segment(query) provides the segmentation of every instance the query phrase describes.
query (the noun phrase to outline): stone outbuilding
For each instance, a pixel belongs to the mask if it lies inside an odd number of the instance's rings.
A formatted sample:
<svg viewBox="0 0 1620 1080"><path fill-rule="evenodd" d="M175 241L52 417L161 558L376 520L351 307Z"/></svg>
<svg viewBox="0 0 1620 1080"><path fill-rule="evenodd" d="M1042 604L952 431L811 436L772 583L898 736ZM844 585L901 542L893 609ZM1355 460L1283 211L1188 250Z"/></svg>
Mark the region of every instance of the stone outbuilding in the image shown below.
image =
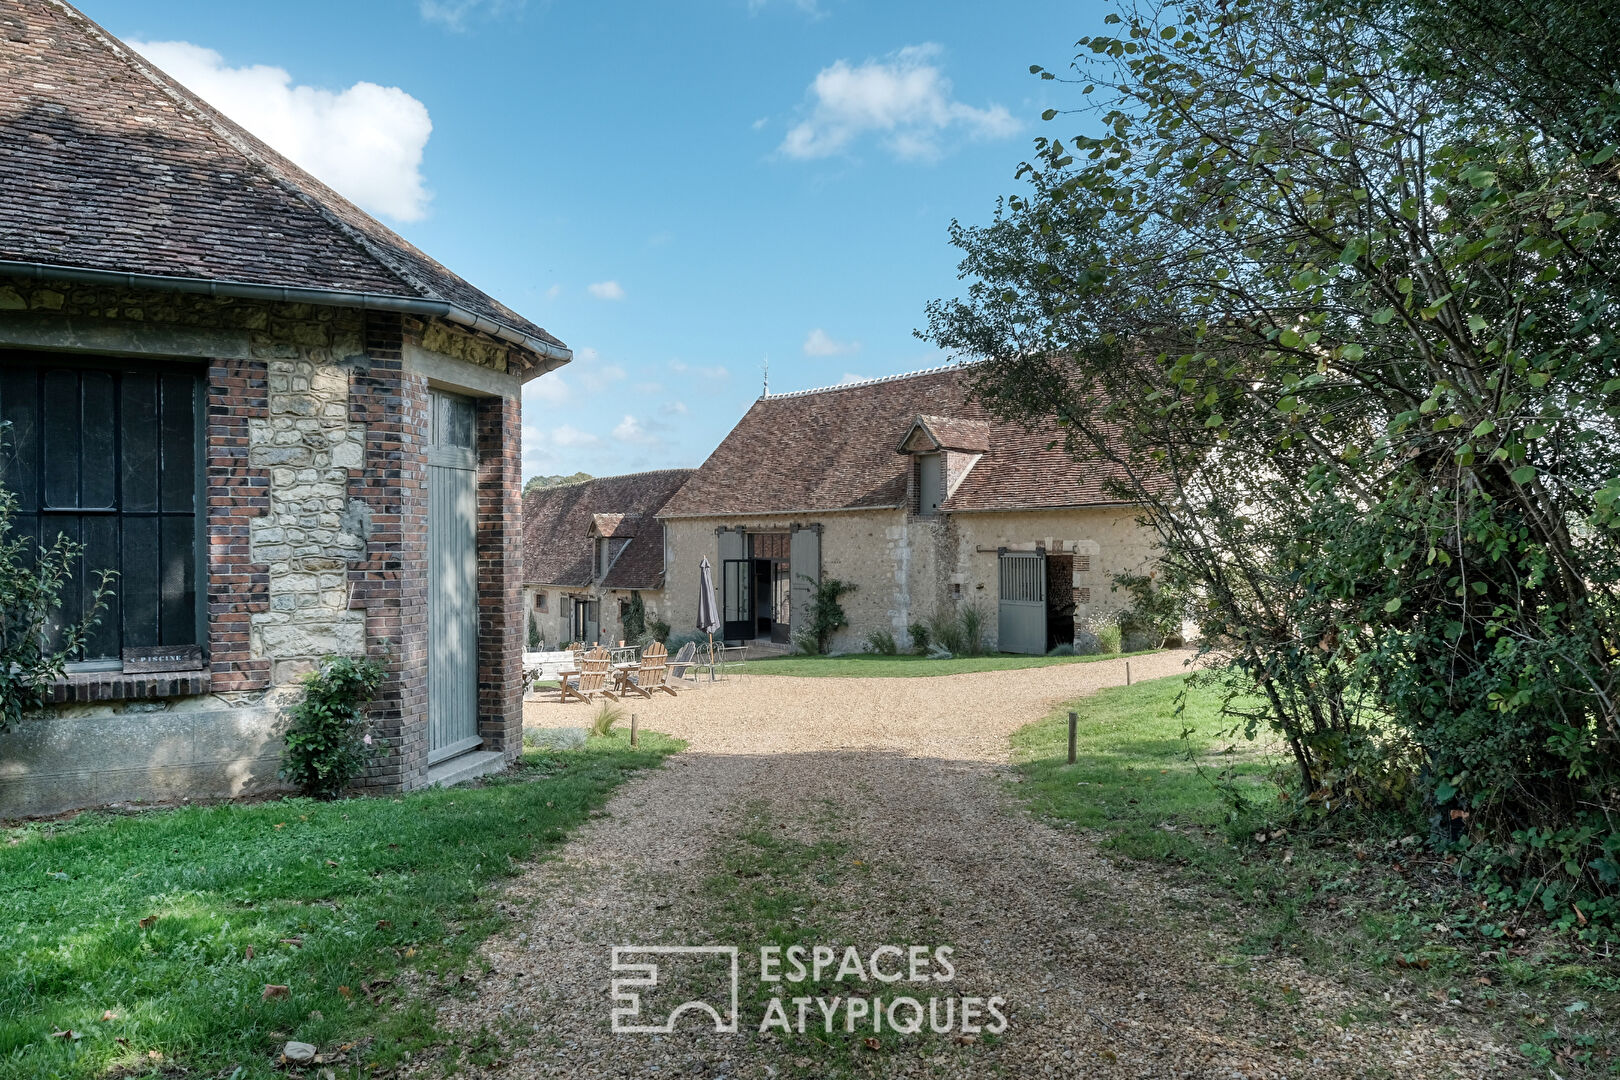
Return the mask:
<svg viewBox="0 0 1620 1080"><path fill-rule="evenodd" d="M558 648L572 641L612 643L627 638L625 619L635 599L641 599L647 626L669 615L664 594L666 548L664 527L656 515L692 474L692 469L670 469L600 478L532 491L523 498L525 548L524 605L546 648Z"/></svg>
<svg viewBox="0 0 1620 1080"><path fill-rule="evenodd" d="M0 314L0 417L8 422L0 478L20 499L15 530L46 543L65 532L85 549L65 614L79 612L92 570L117 570L116 594L83 653L51 691L52 707L0 738L0 818L118 802L240 795L277 786L281 705L298 677L329 654L371 654L389 673L373 714L383 751L363 785L394 792L499 766L521 748L520 387L572 357L560 341L455 275L213 109L59 0L0 0Z"/></svg>
<svg viewBox="0 0 1620 1080"><path fill-rule="evenodd" d="M1113 591L1115 575L1149 570L1155 545L1138 507L1121 502L1109 492L1110 466L1072 459L1056 422L1034 430L992 418L968 393L969 365L958 365L859 383L760 398L661 513L670 549L665 591L670 623L683 631L695 621L701 558L713 564L728 642L790 644L805 626L815 583L832 577L857 586L840 600L849 623L829 644L834 651L858 651L875 630L891 633L900 647L910 645L910 627L975 606L983 617L985 646L1005 652L1046 653L1126 605L1126 597Z"/></svg>

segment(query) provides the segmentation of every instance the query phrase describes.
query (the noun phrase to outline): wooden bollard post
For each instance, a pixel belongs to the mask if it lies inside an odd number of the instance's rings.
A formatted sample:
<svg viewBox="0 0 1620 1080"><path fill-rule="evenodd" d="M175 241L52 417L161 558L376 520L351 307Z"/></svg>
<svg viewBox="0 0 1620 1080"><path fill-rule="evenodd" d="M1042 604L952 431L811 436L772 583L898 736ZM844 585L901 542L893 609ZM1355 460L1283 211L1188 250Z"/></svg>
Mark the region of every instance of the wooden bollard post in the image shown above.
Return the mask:
<svg viewBox="0 0 1620 1080"><path fill-rule="evenodd" d="M639 746L638 729L637 714L632 713L630 727L630 746L635 747Z"/></svg>
<svg viewBox="0 0 1620 1080"><path fill-rule="evenodd" d="M1126 684L1129 687L1132 683L1132 679L1131 675L1130 662L1127 660L1125 664Z"/></svg>
<svg viewBox="0 0 1620 1080"><path fill-rule="evenodd" d="M1077 758L1077 715L1076 711L1069 711L1068 716L1068 764L1075 765Z"/></svg>

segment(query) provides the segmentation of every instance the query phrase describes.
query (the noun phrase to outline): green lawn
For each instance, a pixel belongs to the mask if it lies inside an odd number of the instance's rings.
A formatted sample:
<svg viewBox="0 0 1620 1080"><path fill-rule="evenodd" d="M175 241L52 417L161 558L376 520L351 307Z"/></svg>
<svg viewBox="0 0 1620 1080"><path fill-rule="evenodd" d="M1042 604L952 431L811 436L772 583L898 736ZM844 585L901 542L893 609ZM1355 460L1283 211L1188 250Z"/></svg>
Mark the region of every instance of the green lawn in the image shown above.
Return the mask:
<svg viewBox="0 0 1620 1080"><path fill-rule="evenodd" d="M1056 657L1003 654L939 659L909 654L889 655L862 653L840 656L794 656L748 661L741 669L744 673L789 676L830 677L924 677L988 671L1013 670L1120 658L1121 654L1102 654L1087 656L1060 656ZM1146 654L1122 654L1127 657Z"/></svg>
<svg viewBox="0 0 1620 1080"><path fill-rule="evenodd" d="M1372 1005L1340 1018L1343 1023L1377 1022L1415 998L1425 1005L1442 1000L1496 1018L1530 1062L1563 1062L1565 1076L1620 1075L1620 962L1548 930L1536 913L1489 908L1402 817L1344 813L1316 823L1290 817L1271 777L1291 777L1285 762L1242 739L1226 740L1215 693L1198 688L1188 693L1182 715L1175 714L1183 676L1098 691L1015 733L1011 742L1020 780L1011 787L1042 817L1088 831L1117 856L1157 863L1195 894L1198 918L1228 930L1221 948L1233 966L1246 966L1250 957L1285 954L1369 989ZM1210 777L1226 768L1250 805L1233 814ZM1165 934L1207 932L1178 925L1175 904L1153 911ZM1076 765L1066 764L1067 708L1078 712ZM1249 988L1252 998L1294 1007L1261 979Z"/></svg>
<svg viewBox="0 0 1620 1080"><path fill-rule="evenodd" d="M174 1072L239 1080L272 1075L282 1042L293 1037L329 1050L367 1035L334 1066L341 1077L371 1072L435 1045L432 1004L418 993L401 1008L392 981L407 967L441 975L467 966L478 943L498 925L498 886L584 821L631 772L657 765L681 743L647 732L636 750L622 731L573 752L528 752L520 768L485 785L329 803L295 799L124 815L86 814L68 822L0 828L0 1076L77 1077Z"/></svg>

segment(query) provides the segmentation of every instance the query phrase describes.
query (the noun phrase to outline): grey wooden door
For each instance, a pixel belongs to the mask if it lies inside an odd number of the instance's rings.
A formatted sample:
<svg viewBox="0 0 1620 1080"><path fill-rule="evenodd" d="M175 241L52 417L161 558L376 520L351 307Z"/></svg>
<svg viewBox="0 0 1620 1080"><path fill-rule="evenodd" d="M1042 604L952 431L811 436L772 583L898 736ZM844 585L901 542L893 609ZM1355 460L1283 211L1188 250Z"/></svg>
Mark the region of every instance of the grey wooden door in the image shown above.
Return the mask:
<svg viewBox="0 0 1620 1080"><path fill-rule="evenodd" d="M821 577L820 526L793 529L790 540L790 620L792 633L799 633L809 626L810 611L814 601L815 591Z"/></svg>
<svg viewBox="0 0 1620 1080"><path fill-rule="evenodd" d="M1044 554L1039 552L1001 552L999 560L998 648L1003 652L1041 655L1046 651L1046 571Z"/></svg>
<svg viewBox="0 0 1620 1080"><path fill-rule="evenodd" d="M479 746L477 704L477 602L475 410L471 401L435 391L432 395L432 429L428 455L429 539L429 617L428 666L429 764L435 763Z"/></svg>

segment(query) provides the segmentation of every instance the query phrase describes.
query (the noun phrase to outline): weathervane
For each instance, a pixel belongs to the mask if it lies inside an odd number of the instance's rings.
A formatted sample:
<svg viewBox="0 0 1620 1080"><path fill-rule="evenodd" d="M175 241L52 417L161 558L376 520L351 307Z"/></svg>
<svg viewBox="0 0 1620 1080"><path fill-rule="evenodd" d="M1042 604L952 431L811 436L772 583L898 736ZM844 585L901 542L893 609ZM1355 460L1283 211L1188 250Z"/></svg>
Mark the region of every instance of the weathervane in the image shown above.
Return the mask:
<svg viewBox="0 0 1620 1080"><path fill-rule="evenodd" d="M769 357L765 357L762 365L763 375L763 382L762 397L769 397Z"/></svg>

